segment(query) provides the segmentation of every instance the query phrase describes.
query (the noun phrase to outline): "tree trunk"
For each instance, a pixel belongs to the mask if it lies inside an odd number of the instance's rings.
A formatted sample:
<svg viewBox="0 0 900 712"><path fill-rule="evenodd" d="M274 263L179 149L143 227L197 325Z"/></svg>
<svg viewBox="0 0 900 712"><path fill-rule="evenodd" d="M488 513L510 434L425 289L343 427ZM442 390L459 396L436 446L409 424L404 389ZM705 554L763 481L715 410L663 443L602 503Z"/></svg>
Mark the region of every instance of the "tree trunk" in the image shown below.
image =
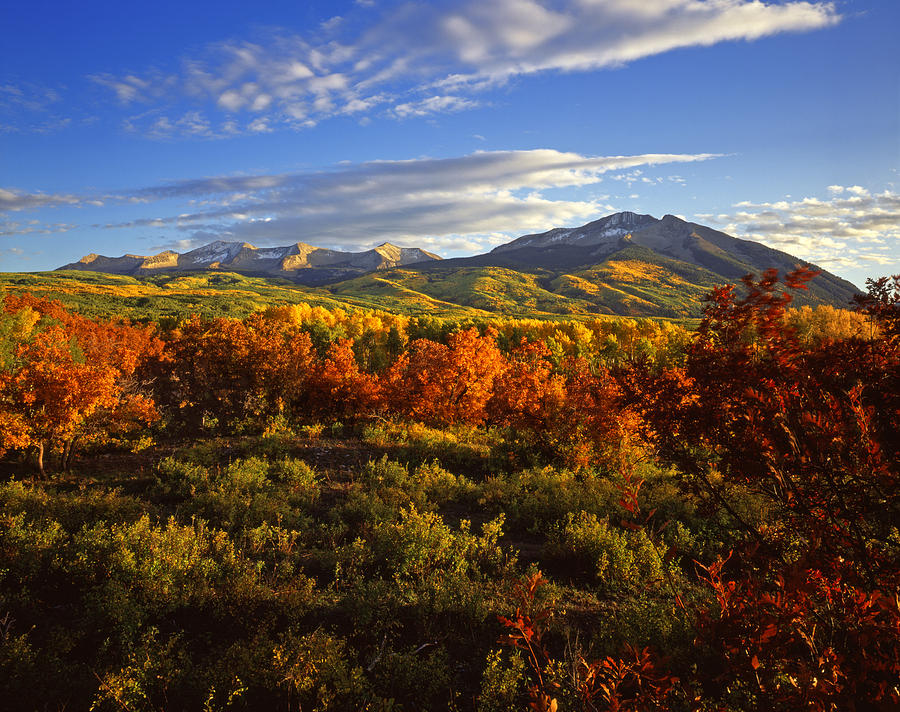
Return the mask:
<svg viewBox="0 0 900 712"><path fill-rule="evenodd" d="M41 479L46 479L46 474L44 466L44 453L45 445L43 440L38 443L38 455L37 462Z"/></svg>
<svg viewBox="0 0 900 712"><path fill-rule="evenodd" d="M63 441L59 464L61 470L67 471L67 467L69 452L72 445L72 439Z"/></svg>
<svg viewBox="0 0 900 712"><path fill-rule="evenodd" d="M64 452L64 457L63 466L66 472L71 472L72 462L76 448L76 444L78 437L72 437L66 444Z"/></svg>

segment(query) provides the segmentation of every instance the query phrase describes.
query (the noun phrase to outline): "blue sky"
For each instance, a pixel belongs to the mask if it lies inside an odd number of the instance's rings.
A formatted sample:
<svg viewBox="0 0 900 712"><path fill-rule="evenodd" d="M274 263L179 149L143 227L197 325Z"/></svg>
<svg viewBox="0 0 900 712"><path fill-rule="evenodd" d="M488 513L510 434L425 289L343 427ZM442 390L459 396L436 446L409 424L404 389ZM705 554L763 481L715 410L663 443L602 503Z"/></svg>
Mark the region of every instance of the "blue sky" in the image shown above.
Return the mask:
<svg viewBox="0 0 900 712"><path fill-rule="evenodd" d="M900 272L900 4L894 0L524 0L392 2L381 1L133 2L8 1L0 13L0 271L48 270L92 252L114 256L188 249L217 239L244 240L259 246L301 241L341 249L366 249L387 240L452 256L481 252L521 234L581 223L621 210L681 216L785 250L862 285L866 277Z"/></svg>

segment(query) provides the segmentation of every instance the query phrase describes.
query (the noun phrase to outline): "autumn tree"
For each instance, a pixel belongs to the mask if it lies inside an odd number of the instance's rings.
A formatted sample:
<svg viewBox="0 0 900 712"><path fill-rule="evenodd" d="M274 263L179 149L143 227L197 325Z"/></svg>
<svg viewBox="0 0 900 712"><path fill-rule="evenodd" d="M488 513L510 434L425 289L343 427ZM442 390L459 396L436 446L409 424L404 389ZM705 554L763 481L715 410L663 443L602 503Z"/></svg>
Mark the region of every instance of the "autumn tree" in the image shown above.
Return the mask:
<svg viewBox="0 0 900 712"><path fill-rule="evenodd" d="M377 405L379 398L379 383L374 376L361 371L353 350L353 342L348 339L342 339L331 344L325 358L316 362L309 379L308 412L316 416L335 418L355 418L369 414Z"/></svg>
<svg viewBox="0 0 900 712"><path fill-rule="evenodd" d="M562 406L548 424L549 435L553 437L557 450L569 465L576 468L591 467L600 464L615 467L619 466L620 457L630 444L634 442L637 431L637 419L633 409L623 400L623 393L619 381L610 370L599 364L592 364L583 357L565 360L561 369L564 378L565 398Z"/></svg>
<svg viewBox="0 0 900 712"><path fill-rule="evenodd" d="M774 270L744 281L746 296L738 297L732 287L717 288L711 295L685 368L637 376L633 397L648 423L647 432L663 456L679 467L687 487L729 512L745 533L745 543L728 560L709 566L703 576L715 596L715 603L700 616L698 645L709 652L709 675L704 678L704 695L722 697L741 689L742 703L770 709L885 709L900 702L900 614L895 593L900 579L900 545L896 536L900 515L895 495L898 486L896 377L899 351L891 338L892 294L876 292L866 308L879 320L880 339L807 347L784 318L792 289L802 289L815 273L803 269L785 276L783 286ZM742 488L767 504L767 522L760 526L742 517L733 495Z"/></svg>
<svg viewBox="0 0 900 712"><path fill-rule="evenodd" d="M459 422L479 424L487 417L488 402L493 393L495 381L506 369L506 361L496 345L493 332L481 337L476 329L471 328L451 334L446 345L427 339L418 339L410 343L407 352L399 357L383 377L385 400L388 409L412 418L434 423L448 423Z"/></svg>
<svg viewBox="0 0 900 712"><path fill-rule="evenodd" d="M563 376L555 372L549 359L550 351L543 342L531 342L523 340L509 353L507 368L497 377L487 408L492 422L520 430L527 430L536 436L548 430L550 424L563 406L565 399L565 384Z"/></svg>
<svg viewBox="0 0 900 712"><path fill-rule="evenodd" d="M158 357L162 345L149 328L140 329L120 321L98 323L65 311L59 303L36 299L28 295L8 296L4 299L2 362L0 366L0 450L34 447L37 451L40 473L45 474L45 450L59 448L61 464L68 467L76 440L99 438L130 429L156 418L155 406L134 374L146 360Z"/></svg>
<svg viewBox="0 0 900 712"><path fill-rule="evenodd" d="M244 321L225 319L204 320L194 316L168 337L168 361L161 373L159 393L176 420L195 430L202 428L214 419L219 430L230 431L242 427L263 428L268 420L298 409L308 402L309 375L314 361L312 342L309 336L277 320L256 315Z"/></svg>

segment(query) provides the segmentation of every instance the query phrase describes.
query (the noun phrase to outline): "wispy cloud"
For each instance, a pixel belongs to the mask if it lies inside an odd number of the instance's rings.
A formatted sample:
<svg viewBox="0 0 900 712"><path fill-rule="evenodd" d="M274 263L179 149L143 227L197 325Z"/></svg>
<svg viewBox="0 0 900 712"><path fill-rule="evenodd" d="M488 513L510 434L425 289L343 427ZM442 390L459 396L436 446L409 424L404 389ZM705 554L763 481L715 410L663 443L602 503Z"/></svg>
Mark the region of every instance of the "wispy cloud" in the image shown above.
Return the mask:
<svg viewBox="0 0 900 712"><path fill-rule="evenodd" d="M11 211L33 210L37 208L69 204L76 204L85 200L77 195L68 194L28 193L16 190L0 188L0 213Z"/></svg>
<svg viewBox="0 0 900 712"><path fill-rule="evenodd" d="M97 229L158 228L172 242L198 244L217 239L244 240L261 245L305 241L324 246L363 248L388 240L431 247L439 251L495 245L499 236L582 222L615 209L601 198L567 199L548 197L549 190L597 185L607 174L649 166L709 160L714 154L647 154L628 156L590 156L544 149L538 150L481 152L454 158L377 161L340 165L331 170L284 174L215 177L169 183L102 196L69 196L27 195L5 191L10 206L40 208L72 201L82 206L89 201L133 205L134 219L96 224ZM170 214L159 214L157 203L165 204Z"/></svg>
<svg viewBox="0 0 900 712"><path fill-rule="evenodd" d="M60 107L62 97L60 89L29 83L6 82L0 84L0 134L51 133L64 128L72 123L71 117L60 115L57 111Z"/></svg>
<svg viewBox="0 0 900 712"><path fill-rule="evenodd" d="M169 73L153 69L142 73L94 75L91 80L111 91L118 102L131 106L155 106L166 113L168 124L157 116L146 122L132 116L131 123L156 136L181 134L211 137L229 134L219 128L230 121L231 132L252 131L262 117L267 128L305 128L332 116L366 112L400 119L476 107L475 92L520 77L541 72L589 71L612 67L680 48L708 46L727 41L752 40L779 33L811 31L837 23L841 18L833 2L814 1L766 2L754 0L558 0L554 2L531 0L453 1L437 0L429 3L357 3L366 23L335 17L313 35L300 35L284 29L251 39L234 39L213 44L197 55L185 57ZM211 127L205 133L168 115L169 111L181 116L190 111Z"/></svg>
<svg viewBox="0 0 900 712"><path fill-rule="evenodd" d="M97 85L111 90L121 104L130 104L135 102L148 103L162 99L168 91L173 89L179 83L179 78L174 75L164 75L157 71L151 70L143 77L132 74L117 76L109 73L89 75L88 79Z"/></svg>
<svg viewBox="0 0 900 712"><path fill-rule="evenodd" d="M900 195L890 190L874 193L862 186L831 185L827 187L828 199L809 197L803 199L756 203L746 201L737 203L733 212L715 215L700 215L696 216L721 225L724 231L762 242L790 253L800 255L827 268L846 267L863 267L876 265L900 267Z"/></svg>
<svg viewBox="0 0 900 712"><path fill-rule="evenodd" d="M35 234L40 235L48 235L64 233L75 228L76 225L68 223L44 223L38 220L18 221L0 220L0 236L6 237L10 236ZM11 254L22 254L11 249Z"/></svg>
<svg viewBox="0 0 900 712"><path fill-rule="evenodd" d="M447 95L439 96L430 97L418 101L399 104L392 108L391 113L399 118L418 117L426 116L430 114L455 112L473 108L479 105L477 101L456 96Z"/></svg>
<svg viewBox="0 0 900 712"><path fill-rule="evenodd" d="M55 89L30 84L6 83L0 85L0 109L7 110L14 108L19 108L28 111L45 111L60 100L60 93Z"/></svg>
<svg viewBox="0 0 900 712"><path fill-rule="evenodd" d="M328 246L362 250L386 240L428 247L437 251L486 249L512 234L580 222L615 209L599 200L550 199L543 193L550 189L594 185L607 173L633 167L706 160L712 155L657 154L591 157L551 150L480 152L459 158L380 161L340 167L332 171L300 174L204 179L154 187L135 194L142 199L203 198L208 206L203 210L165 218L167 225L192 236L193 245L216 239L242 240L257 244L284 244L297 240Z"/></svg>

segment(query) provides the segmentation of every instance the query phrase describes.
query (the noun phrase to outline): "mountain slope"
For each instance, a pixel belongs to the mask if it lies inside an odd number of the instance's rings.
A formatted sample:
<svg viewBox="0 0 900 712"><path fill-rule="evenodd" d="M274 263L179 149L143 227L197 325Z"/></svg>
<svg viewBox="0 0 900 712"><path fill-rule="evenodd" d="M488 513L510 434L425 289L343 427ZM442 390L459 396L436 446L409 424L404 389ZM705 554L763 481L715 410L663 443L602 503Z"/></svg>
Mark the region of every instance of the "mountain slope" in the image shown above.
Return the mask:
<svg viewBox="0 0 900 712"><path fill-rule="evenodd" d="M414 265L402 270L389 270L376 278L403 289L467 307L514 315L612 314L665 317L698 317L702 310L702 299L715 285L738 282L742 276L774 268L783 274L807 263L788 254L751 241L744 240L668 214L661 219L633 213L619 213L577 228L557 228L541 234L525 235L485 254ZM823 304L845 307L858 290L850 283L824 271L810 283L809 291L795 294L795 306ZM372 288L370 275L325 287L335 296L360 298Z"/></svg>
<svg viewBox="0 0 900 712"><path fill-rule="evenodd" d="M761 274L765 269L775 268L784 273L805 262L786 253L749 240L743 240L705 226L683 220L673 215L665 215L662 219L623 211L577 228L554 229L541 234L524 236L496 248L489 255L534 265L548 262L557 262L562 258L585 264L599 263L630 245L644 247L657 254L705 269L719 276L721 282L735 282L748 273ZM843 303L859 290L848 282L824 271L814 282L817 298L826 301L833 299ZM588 253L565 255L565 249L590 247ZM530 248L539 250L532 253L522 252Z"/></svg>

